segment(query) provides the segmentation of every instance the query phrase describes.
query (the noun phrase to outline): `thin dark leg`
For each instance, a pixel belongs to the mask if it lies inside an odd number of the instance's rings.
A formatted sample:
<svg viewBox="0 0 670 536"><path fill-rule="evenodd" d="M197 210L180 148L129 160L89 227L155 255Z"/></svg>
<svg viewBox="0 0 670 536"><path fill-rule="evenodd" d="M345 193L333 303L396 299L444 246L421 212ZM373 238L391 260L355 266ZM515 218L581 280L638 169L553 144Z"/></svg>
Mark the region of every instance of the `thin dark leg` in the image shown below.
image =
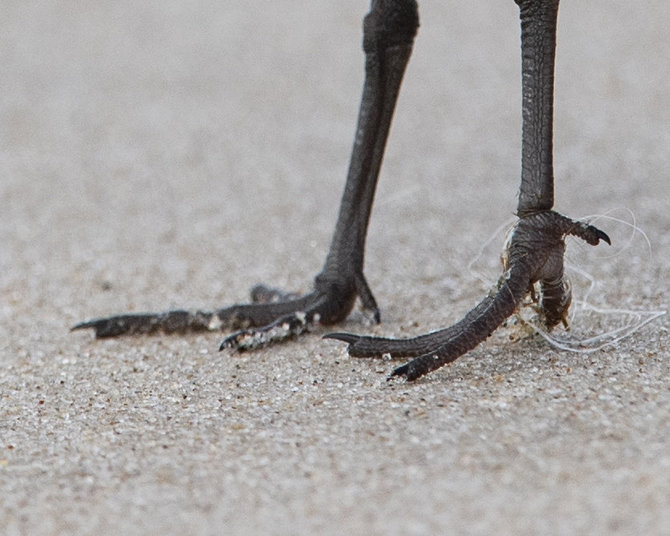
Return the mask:
<svg viewBox="0 0 670 536"><path fill-rule="evenodd" d="M365 79L356 132L349 170L335 231L323 270L316 278L316 288L334 289L340 294L347 294L361 299L364 307L372 311L375 318L379 320L379 312L373 296L363 275L365 240L379 173L393 114L404 72L410 56L413 42L418 26L418 11L415 1L373 0L370 12L364 20L364 49L366 57ZM350 308L324 321L331 323L342 320L349 312ZM338 288L342 286L349 287L343 292Z"/></svg>
<svg viewBox="0 0 670 536"><path fill-rule="evenodd" d="M528 214L544 210L551 210L554 204L553 149L553 119L554 75L556 40L556 29L559 0L515 0L520 9L522 66L522 114L523 118L521 183L519 193L518 216L522 217Z"/></svg>
<svg viewBox="0 0 670 536"><path fill-rule="evenodd" d="M535 283L540 281L540 307L545 325L552 327L564 319L571 300L569 288L563 273L563 258L566 235L576 235L593 246L601 241L611 242L606 234L591 225L574 221L551 210L553 206L552 130L553 126L553 86L558 0L515 0L520 9L521 29L523 104L522 167L518 211L519 218L507 249L507 261L504 278L495 295L486 297L458 323L448 328L415 338L399 340L359 336L345 333L334 333L326 336L349 343L349 355L361 357L389 354L393 357L416 357L412 361L396 369L393 374L413 380L456 359L482 342L508 317L514 312Z"/></svg>
<svg viewBox="0 0 670 536"><path fill-rule="evenodd" d="M398 93L418 27L418 12L415 0L373 0L370 12L364 20L365 81L348 175L332 242L322 271L315 279L314 291L303 297L286 295L264 288L253 293L252 304L231 306L215 312L172 311L164 313L133 314L93 320L76 325L73 329L94 328L97 337L109 337L128 334L163 332L172 333L226 329L242 329L224 340L221 347L244 349L282 340L302 333L315 323L334 324L347 317L358 297L375 320L379 322L379 309L363 274L365 240L379 172Z"/></svg>

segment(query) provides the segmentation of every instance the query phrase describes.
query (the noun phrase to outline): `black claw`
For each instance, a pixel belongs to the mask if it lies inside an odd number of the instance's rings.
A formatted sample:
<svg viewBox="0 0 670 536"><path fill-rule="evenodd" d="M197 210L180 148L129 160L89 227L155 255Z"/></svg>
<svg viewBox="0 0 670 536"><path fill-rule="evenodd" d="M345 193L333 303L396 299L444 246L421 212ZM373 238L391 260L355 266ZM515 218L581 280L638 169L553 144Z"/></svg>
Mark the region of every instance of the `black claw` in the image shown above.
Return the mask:
<svg viewBox="0 0 670 536"><path fill-rule="evenodd" d="M93 329L97 332L96 325L96 321L84 321L86 322L81 322L71 327L70 330L71 331L86 329L92 328Z"/></svg>
<svg viewBox="0 0 670 536"><path fill-rule="evenodd" d="M108 318L96 319L79 323L72 327L71 331L87 329L93 329L96 338L110 338L127 333L129 330L129 323L131 323L139 317L132 314Z"/></svg>
<svg viewBox="0 0 670 536"><path fill-rule="evenodd" d="M594 246L598 245L601 240L611 245L611 241L608 235L596 227L583 221L574 221L551 211L546 214L551 215L558 225L568 225L568 227L565 231L566 233L580 238L589 244Z"/></svg>
<svg viewBox="0 0 670 536"><path fill-rule="evenodd" d="M604 232L598 229L596 229L596 233L597 237L599 240L603 240L605 242L609 245L611 245L611 241L608 235Z"/></svg>
<svg viewBox="0 0 670 536"><path fill-rule="evenodd" d="M388 382L393 378L397 376L403 376L409 381L414 380L410 376L409 363L401 366L394 369L387 379Z"/></svg>
<svg viewBox="0 0 670 536"><path fill-rule="evenodd" d="M328 333L323 336L324 339L333 339L342 341L351 345L355 344L361 337L358 335L342 332L336 332L334 333Z"/></svg>
<svg viewBox="0 0 670 536"><path fill-rule="evenodd" d="M247 330L243 330L232 334L225 338L221 343L219 347L219 351L222 351L226 349L230 349L239 347L239 343L246 333L247 335Z"/></svg>

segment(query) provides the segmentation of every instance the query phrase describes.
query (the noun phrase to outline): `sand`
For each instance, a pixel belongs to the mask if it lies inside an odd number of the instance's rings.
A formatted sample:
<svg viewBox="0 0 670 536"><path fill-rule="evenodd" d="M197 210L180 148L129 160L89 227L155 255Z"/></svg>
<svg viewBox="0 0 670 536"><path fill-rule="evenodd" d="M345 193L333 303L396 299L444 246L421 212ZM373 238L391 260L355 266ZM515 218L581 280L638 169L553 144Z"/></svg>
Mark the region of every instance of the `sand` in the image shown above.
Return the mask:
<svg viewBox="0 0 670 536"><path fill-rule="evenodd" d="M614 245L592 248L572 240L567 248L576 304L570 332L556 331L574 349L565 351L513 321L468 355L416 383L385 381L395 362L349 359L341 343L322 340L321 328L297 341L244 354L216 351L223 334L95 340L90 332L68 332L77 321L113 313L182 307L210 309L245 300L248 288L259 282L307 292L329 244L350 152L363 73L360 21L369 4L360 0L240 3L159 1L69 4L46 2L7 2L0 18L0 456L0 531L4 534L515 534L666 534L670 525L670 373L668 315L651 318L668 307L670 228L668 182L670 134L668 1L652 0L641 5L621 0L566 1L561 9L557 71L555 159L557 209L573 217L588 217L611 235ZM357 311L338 329L397 336L421 333L456 321L496 282L504 228L514 215L520 155L520 86L517 8L510 2L422 2L421 27L394 121L368 239L365 273L382 309L382 325L369 327ZM574 351L578 341L598 336L589 353ZM612 332L628 325L619 341Z"/></svg>

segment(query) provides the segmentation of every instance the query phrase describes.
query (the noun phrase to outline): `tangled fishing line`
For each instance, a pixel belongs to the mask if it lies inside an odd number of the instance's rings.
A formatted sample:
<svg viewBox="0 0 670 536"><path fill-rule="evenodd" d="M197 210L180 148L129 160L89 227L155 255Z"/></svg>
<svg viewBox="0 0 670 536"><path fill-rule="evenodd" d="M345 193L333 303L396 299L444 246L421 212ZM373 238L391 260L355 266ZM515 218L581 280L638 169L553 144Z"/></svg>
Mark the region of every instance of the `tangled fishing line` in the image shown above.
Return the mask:
<svg viewBox="0 0 670 536"><path fill-rule="evenodd" d="M530 298L521 306L515 317L516 324L528 328L533 332L541 336L551 345L562 350L581 353L595 352L609 346L613 346L632 335L651 322L666 314L665 310L639 310L603 307L592 303L589 299L598 285L598 280L588 272L566 258L566 268L569 280L577 278L586 283L578 288L573 287L573 299L568 324L578 329L549 331L536 313L536 305ZM629 209L623 209L628 215L629 221L611 216L612 210L605 214L584 218L592 222L598 219L605 219L624 226L630 230L630 235L614 252L600 258L610 259L617 258L625 251L631 248L641 237L645 243L648 257L651 257L651 244L643 230L636 225L634 214ZM498 238L509 229L514 220L510 220L498 228L484 244L468 266L469 271L480 280L489 284L491 279L476 267L493 243L500 243ZM597 326L609 326L602 328L598 333Z"/></svg>

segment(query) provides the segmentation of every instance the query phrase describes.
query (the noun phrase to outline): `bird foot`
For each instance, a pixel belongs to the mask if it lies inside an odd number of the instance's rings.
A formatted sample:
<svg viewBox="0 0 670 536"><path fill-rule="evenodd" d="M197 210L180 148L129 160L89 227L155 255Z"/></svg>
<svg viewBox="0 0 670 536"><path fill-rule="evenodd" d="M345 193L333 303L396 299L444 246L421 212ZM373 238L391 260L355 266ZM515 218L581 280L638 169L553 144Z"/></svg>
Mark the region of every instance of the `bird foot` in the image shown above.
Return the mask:
<svg viewBox="0 0 670 536"><path fill-rule="evenodd" d="M83 322L74 326L72 330L94 329L96 338L107 338L119 336L162 333L169 334L179 334L208 331L238 330L230 335L222 342L220 349L231 348L243 351L259 347L296 337L308 331L318 324L333 324L341 321L348 316L358 295L364 308L375 321L379 323L379 310L363 276L360 274L354 277L330 279L320 276L316 278L315 287L311 293L303 296L296 293L286 292L261 285L254 287L251 291L251 303L236 305L215 311L195 311L177 310L159 313L122 314Z"/></svg>
<svg viewBox="0 0 670 536"><path fill-rule="evenodd" d="M595 246L602 240L610 244L610 239L604 232L586 223L574 221L553 211L544 211L520 217L511 235L504 256L504 273L496 293L487 296L460 321L447 328L409 339L395 339L364 336L347 333L332 333L324 337L342 341L348 344L348 351L351 357L381 357L389 354L392 358L413 357L411 361L397 368L391 373L390 378L400 376L412 381L456 359L489 337L493 331L517 310L526 294L530 292L537 281L540 285L539 309L544 323L550 328L564 320L571 301L570 287L563 273L563 260L566 235L574 235Z"/></svg>

